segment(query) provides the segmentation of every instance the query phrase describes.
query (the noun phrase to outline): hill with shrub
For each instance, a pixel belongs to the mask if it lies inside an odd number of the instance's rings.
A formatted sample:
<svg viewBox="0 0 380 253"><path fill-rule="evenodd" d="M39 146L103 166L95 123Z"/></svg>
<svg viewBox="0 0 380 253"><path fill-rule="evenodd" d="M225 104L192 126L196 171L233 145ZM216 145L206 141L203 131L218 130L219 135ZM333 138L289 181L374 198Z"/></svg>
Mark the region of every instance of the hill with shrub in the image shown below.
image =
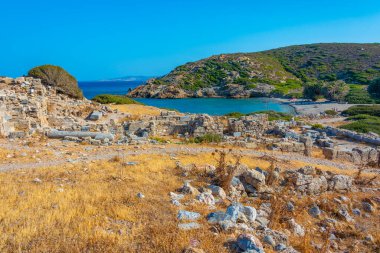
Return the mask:
<svg viewBox="0 0 380 253"><path fill-rule="evenodd" d="M136 97L172 98L195 97L227 97L238 98L243 97L266 96L303 97L303 87L311 83L322 83L322 86L338 86L337 92L340 100L344 100L349 91L349 86L345 87L345 84L369 85L373 80L380 77L380 44L353 44L331 43L329 44L316 44L293 46L255 53L247 53L225 54L215 56L195 62L190 62L176 68L168 74L162 77L149 80L146 84L135 89L128 95ZM333 99L335 94L321 94Z"/></svg>

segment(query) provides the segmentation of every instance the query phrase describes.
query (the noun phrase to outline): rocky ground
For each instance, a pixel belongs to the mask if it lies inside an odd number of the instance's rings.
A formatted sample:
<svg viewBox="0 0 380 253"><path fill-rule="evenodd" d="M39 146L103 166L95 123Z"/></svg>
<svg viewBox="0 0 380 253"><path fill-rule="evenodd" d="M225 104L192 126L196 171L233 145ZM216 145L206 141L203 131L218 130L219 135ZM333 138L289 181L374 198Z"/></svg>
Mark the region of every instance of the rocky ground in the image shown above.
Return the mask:
<svg viewBox="0 0 380 253"><path fill-rule="evenodd" d="M378 230L380 182L374 169L359 171L356 166L348 163L338 163L319 158L316 151L312 157L267 151L194 144L171 144L111 146L94 146L56 140L43 139L26 141L1 142L0 186L1 204L4 208L0 212L3 233L0 238L1 252L13 252L17 249L26 252L134 252L352 252L376 252L379 248Z"/></svg>

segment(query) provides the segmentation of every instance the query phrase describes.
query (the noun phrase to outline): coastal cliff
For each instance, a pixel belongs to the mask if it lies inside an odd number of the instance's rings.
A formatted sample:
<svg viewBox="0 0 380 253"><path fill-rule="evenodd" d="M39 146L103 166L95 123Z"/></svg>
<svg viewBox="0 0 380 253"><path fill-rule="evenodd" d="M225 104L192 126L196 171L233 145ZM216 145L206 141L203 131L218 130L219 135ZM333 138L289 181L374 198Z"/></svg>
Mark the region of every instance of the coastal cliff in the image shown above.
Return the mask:
<svg viewBox="0 0 380 253"><path fill-rule="evenodd" d="M331 43L329 44L317 44L293 46L255 53L224 54L210 57L196 62L187 63L176 68L165 76L148 80L146 84L138 87L129 93L129 97L164 98L209 97L224 97L239 98L263 96L294 97L302 97L303 88L306 83L316 81L330 82L341 81L352 84L368 84L373 80L380 77L380 44L353 44Z"/></svg>

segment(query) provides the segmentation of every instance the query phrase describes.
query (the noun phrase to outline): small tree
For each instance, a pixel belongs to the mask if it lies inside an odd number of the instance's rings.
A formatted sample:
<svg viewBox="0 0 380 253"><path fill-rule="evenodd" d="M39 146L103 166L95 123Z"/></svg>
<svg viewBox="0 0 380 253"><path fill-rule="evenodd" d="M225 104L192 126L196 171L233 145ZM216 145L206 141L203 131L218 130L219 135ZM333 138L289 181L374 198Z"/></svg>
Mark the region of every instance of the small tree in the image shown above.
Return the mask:
<svg viewBox="0 0 380 253"><path fill-rule="evenodd" d="M56 88L58 92L68 95L75 98L83 98L82 92L78 86L77 80L71 75L61 67L52 65L42 65L32 69L28 72L28 76L40 78L44 84L50 85Z"/></svg>
<svg viewBox="0 0 380 253"><path fill-rule="evenodd" d="M309 98L315 101L316 100L324 96L323 95L324 87L322 82L315 81L317 82L310 82L305 84L303 93L304 95L304 97Z"/></svg>
<svg viewBox="0 0 380 253"><path fill-rule="evenodd" d="M373 80L369 86L368 88L368 92L372 95L377 98L380 98L380 78Z"/></svg>
<svg viewBox="0 0 380 253"><path fill-rule="evenodd" d="M328 82L324 83L323 88L323 93L326 98L330 100L339 101L344 101L344 100L347 95L349 91L349 86L343 81L339 80L339 81Z"/></svg>

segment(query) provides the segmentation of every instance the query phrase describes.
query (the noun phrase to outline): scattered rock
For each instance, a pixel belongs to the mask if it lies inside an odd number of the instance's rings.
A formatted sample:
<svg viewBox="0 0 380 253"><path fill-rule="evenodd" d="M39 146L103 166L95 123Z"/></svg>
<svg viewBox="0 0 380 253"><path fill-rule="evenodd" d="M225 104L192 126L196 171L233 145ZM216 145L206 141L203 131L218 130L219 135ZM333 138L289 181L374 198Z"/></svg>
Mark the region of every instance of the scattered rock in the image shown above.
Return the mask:
<svg viewBox="0 0 380 253"><path fill-rule="evenodd" d="M286 245L279 243L281 244L277 244L275 247L275 250L277 251L281 251L279 252L286 250L287 246L286 248Z"/></svg>
<svg viewBox="0 0 380 253"><path fill-rule="evenodd" d="M211 189L213 195L221 199L225 199L226 198L226 194L224 190L220 187L215 185L211 185L210 184L209 189Z"/></svg>
<svg viewBox="0 0 380 253"><path fill-rule="evenodd" d="M335 175L329 180L328 185L328 189L331 191L335 191L340 192L344 191L345 192L350 191L352 187L353 179L352 177L344 175Z"/></svg>
<svg viewBox="0 0 380 253"><path fill-rule="evenodd" d="M202 193L198 195L197 195L196 199L202 203L205 203L203 204L214 206L215 204L215 200L212 194L208 192L204 192Z"/></svg>
<svg viewBox="0 0 380 253"><path fill-rule="evenodd" d="M192 223L186 223L178 224L178 228L182 230L190 230L197 229L201 228L201 225L200 224L195 222L190 222Z"/></svg>
<svg viewBox="0 0 380 253"><path fill-rule="evenodd" d="M251 234L241 234L237 239L237 245L241 250L250 252L255 253L264 253L264 250L262 245L258 238L257 238Z"/></svg>
<svg viewBox="0 0 380 253"><path fill-rule="evenodd" d="M363 210L369 213L373 213L375 210L374 206L370 203L368 202L364 202L366 201L362 202L362 204Z"/></svg>
<svg viewBox="0 0 380 253"><path fill-rule="evenodd" d="M294 219L290 219L289 221L288 219L288 223L294 234L298 235L296 236L301 236L301 237L305 235L305 232L303 227L297 223L296 222Z"/></svg>
<svg viewBox="0 0 380 253"><path fill-rule="evenodd" d="M319 217L321 213L321 212L320 208L316 205L314 205L309 209L308 213L315 218Z"/></svg>
<svg viewBox="0 0 380 253"><path fill-rule="evenodd" d="M181 209L178 213L177 218L180 220L196 220L200 218L202 216L199 213L193 212L182 210Z"/></svg>
<svg viewBox="0 0 380 253"><path fill-rule="evenodd" d="M186 194L197 195L199 194L199 191L195 188L192 186L191 186L190 182L185 182L185 183L182 188L179 189L179 191Z"/></svg>
<svg viewBox="0 0 380 253"><path fill-rule="evenodd" d="M276 243L272 236L270 235L265 235L263 239L264 243L266 243L273 247L275 247Z"/></svg>
<svg viewBox="0 0 380 253"><path fill-rule="evenodd" d="M38 178L35 178L35 180L34 178L32 182L37 184L41 184L42 182L42 180Z"/></svg>

